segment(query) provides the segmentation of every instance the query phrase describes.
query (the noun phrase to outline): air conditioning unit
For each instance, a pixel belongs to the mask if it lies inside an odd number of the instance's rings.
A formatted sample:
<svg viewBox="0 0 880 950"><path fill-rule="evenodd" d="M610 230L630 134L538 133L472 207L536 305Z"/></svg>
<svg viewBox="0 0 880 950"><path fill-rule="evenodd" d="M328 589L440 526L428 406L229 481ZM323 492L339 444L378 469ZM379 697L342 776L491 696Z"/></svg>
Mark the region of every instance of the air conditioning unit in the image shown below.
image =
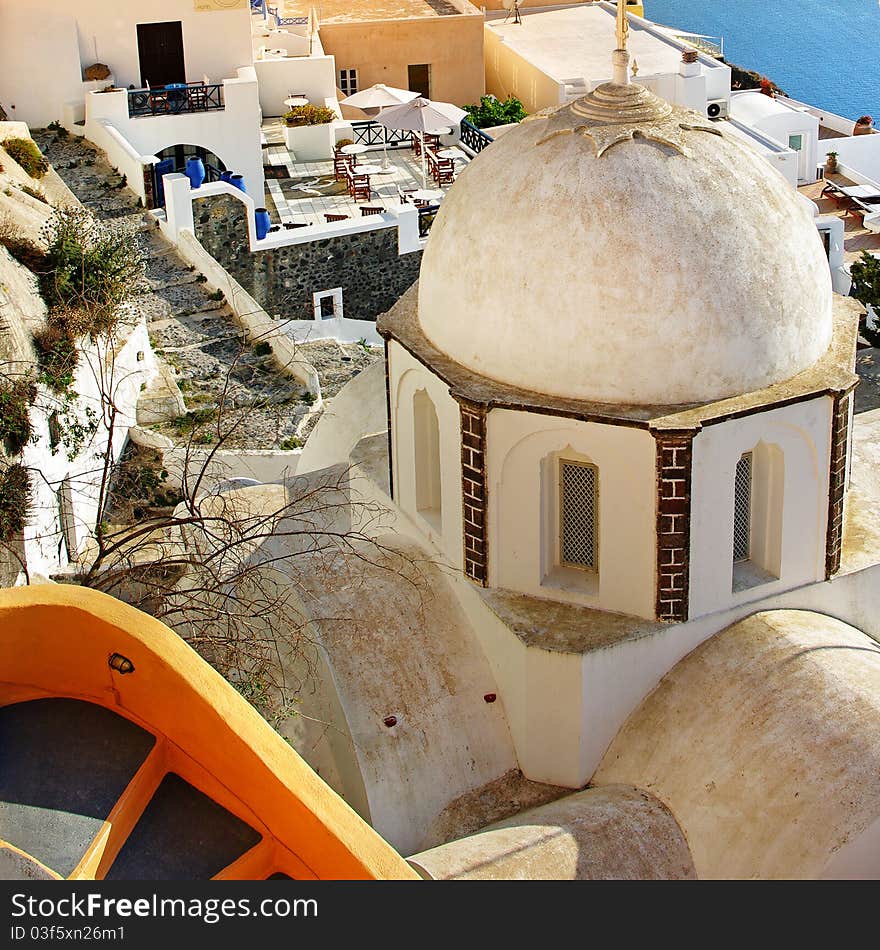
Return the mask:
<svg viewBox="0 0 880 950"><path fill-rule="evenodd" d="M707 100L707 116L712 119L725 118L729 116L729 100L725 99Z"/></svg>

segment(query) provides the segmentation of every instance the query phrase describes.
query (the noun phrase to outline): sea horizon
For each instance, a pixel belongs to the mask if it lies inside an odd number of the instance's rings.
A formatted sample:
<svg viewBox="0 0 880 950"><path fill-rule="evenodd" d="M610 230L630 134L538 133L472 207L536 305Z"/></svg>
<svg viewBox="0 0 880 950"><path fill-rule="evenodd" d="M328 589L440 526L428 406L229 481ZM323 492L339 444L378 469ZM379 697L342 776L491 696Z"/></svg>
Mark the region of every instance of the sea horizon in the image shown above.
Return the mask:
<svg viewBox="0 0 880 950"><path fill-rule="evenodd" d="M880 117L880 71L877 67L877 43L880 38L880 6L876 0L792 0L787 3L762 0L644 0L645 15L649 20L686 31L723 37L725 60L766 75L791 97L852 119L865 113Z"/></svg>

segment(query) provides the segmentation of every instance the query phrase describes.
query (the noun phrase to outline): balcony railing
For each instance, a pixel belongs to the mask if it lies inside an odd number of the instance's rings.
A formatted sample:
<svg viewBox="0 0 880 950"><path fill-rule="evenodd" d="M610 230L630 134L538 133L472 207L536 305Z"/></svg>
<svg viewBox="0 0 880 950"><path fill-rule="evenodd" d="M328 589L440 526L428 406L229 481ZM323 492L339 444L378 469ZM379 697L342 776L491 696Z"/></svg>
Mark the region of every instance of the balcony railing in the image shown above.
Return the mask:
<svg viewBox="0 0 880 950"><path fill-rule="evenodd" d="M351 123L355 142L359 144L370 146L380 146L385 145L389 148L408 148L412 146L413 132L406 130L395 130L389 129L374 120L356 120Z"/></svg>
<svg viewBox="0 0 880 950"><path fill-rule="evenodd" d="M477 154L494 141L488 134L475 126L466 119L462 119L460 133L460 143L470 150L473 154Z"/></svg>
<svg viewBox="0 0 880 950"><path fill-rule="evenodd" d="M425 238L428 234L439 210L440 205L430 205L418 208L419 222L419 234L420 238Z"/></svg>
<svg viewBox="0 0 880 950"><path fill-rule="evenodd" d="M146 89L130 90L128 94L129 117L139 117L172 114L189 114L221 110L225 109L222 83L210 84L192 83Z"/></svg>

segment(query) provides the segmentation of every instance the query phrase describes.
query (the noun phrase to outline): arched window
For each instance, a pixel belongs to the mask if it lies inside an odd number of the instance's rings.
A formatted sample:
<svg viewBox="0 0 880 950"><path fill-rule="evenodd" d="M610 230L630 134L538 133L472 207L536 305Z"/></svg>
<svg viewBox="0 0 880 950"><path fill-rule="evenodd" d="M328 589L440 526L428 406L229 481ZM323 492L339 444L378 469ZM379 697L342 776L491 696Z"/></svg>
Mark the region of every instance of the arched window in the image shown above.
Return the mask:
<svg viewBox="0 0 880 950"><path fill-rule="evenodd" d="M750 451L742 454L736 465L734 480L733 526L733 591L735 592L777 579L781 576L783 507L784 499L784 456L778 445L760 442Z"/></svg>
<svg viewBox="0 0 880 950"><path fill-rule="evenodd" d="M414 449L416 509L432 528L438 532L442 530L442 500L440 458L440 441L438 417L433 402L423 388L415 393L413 400Z"/></svg>

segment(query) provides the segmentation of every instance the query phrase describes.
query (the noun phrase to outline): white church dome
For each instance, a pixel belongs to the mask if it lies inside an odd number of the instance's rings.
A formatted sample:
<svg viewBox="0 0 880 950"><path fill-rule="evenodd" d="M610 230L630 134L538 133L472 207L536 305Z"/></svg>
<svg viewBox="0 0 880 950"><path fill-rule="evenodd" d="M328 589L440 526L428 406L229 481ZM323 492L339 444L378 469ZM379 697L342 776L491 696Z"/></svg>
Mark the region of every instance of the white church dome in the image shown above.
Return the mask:
<svg viewBox="0 0 880 950"><path fill-rule="evenodd" d="M755 390L789 378L813 364L830 345L832 293L828 264L813 220L797 193L762 157L697 114L663 102L642 87L606 84L585 98L530 119L503 135L465 170L442 204L424 253L419 284L419 315L425 335L445 354L482 376L549 395L623 404L674 404L711 401Z"/></svg>

